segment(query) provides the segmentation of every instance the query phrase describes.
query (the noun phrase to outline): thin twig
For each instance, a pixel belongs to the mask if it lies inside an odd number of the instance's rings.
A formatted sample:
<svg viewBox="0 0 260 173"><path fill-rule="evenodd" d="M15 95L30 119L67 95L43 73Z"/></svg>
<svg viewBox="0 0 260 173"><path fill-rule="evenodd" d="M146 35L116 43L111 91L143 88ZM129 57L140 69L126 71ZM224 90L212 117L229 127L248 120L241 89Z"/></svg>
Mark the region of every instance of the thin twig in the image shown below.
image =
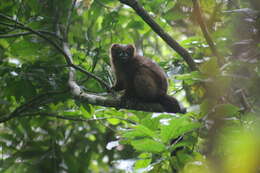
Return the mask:
<svg viewBox="0 0 260 173"><path fill-rule="evenodd" d="M151 27L153 31L157 33L168 45L180 55L182 56L182 57L186 62L190 68L190 69L194 71L198 69L197 68L196 64L187 50L184 48L167 33L163 30L163 28L158 25L144 9L138 2L137 0L119 0L120 2L129 6L134 9L137 14Z"/></svg>
<svg viewBox="0 0 260 173"><path fill-rule="evenodd" d="M99 1L101 0L96 0L97 3L101 6L108 9L114 9L112 7L108 6L101 2Z"/></svg>
<svg viewBox="0 0 260 173"><path fill-rule="evenodd" d="M45 34L56 37L60 40L62 41L64 39L56 34L56 33L44 30L35 30L41 33Z"/></svg>
<svg viewBox="0 0 260 173"><path fill-rule="evenodd" d="M24 36L32 34L31 32L21 32L21 33L7 34L1 35L0 33L0 38L10 38L15 37Z"/></svg>
<svg viewBox="0 0 260 173"><path fill-rule="evenodd" d="M18 107L11 113L7 115L1 116L0 121L0 123L2 123L14 118L18 116L20 116L20 114L24 112L34 108L37 105L41 104L41 103L45 98L49 98L52 95L62 94L68 91L66 90L62 90L64 91L51 91L41 94L38 95L33 98L27 102Z"/></svg>
<svg viewBox="0 0 260 173"><path fill-rule="evenodd" d="M67 64L71 66L71 64L70 60L68 56L59 45L52 40L46 37L46 36L39 32L29 27L27 27L19 22L10 18L10 17L4 15L0 13L0 17L2 17L15 23L17 25L14 25L6 23L0 22L0 24L15 28L17 28L29 31L34 34L37 35L45 40L55 47L59 52L63 54L66 60Z"/></svg>
<svg viewBox="0 0 260 173"><path fill-rule="evenodd" d="M214 56L215 56L219 59L218 60L219 65L222 65L223 63L223 58L219 53L215 45L215 44L210 35L207 27L204 21L202 16L202 12L200 6L200 4L198 0L191 0L193 1L194 11L196 17L201 29L204 36Z"/></svg>
<svg viewBox="0 0 260 173"><path fill-rule="evenodd" d="M58 115L58 113L41 112L32 112L23 114L22 115L18 117L33 116L38 115L42 116L53 117L55 118L67 120L74 121L86 122L95 121L105 120L112 119L116 119L129 122L129 123L136 124L136 122L132 120L124 118L118 117L101 117L88 119L80 117L80 115L70 116L66 116Z"/></svg>
<svg viewBox="0 0 260 173"><path fill-rule="evenodd" d="M67 39L67 38L70 26L71 22L71 18L72 14L73 11L77 0L74 0L72 3L71 7L68 13L67 22L64 37L65 35L66 41Z"/></svg>
<svg viewBox="0 0 260 173"><path fill-rule="evenodd" d="M111 91L111 89L109 85L107 84L100 78L82 68L82 67L74 65L72 60L72 56L71 54L67 43L63 42L63 50L62 50L66 55L67 62L69 62L69 65L75 69L82 72L95 79L109 91Z"/></svg>
<svg viewBox="0 0 260 173"><path fill-rule="evenodd" d="M7 38L16 37L30 35L34 33L30 32L22 32L20 33L6 34L0 34L0 38ZM55 34L55 33L47 31L41 30L36 30L41 33L46 34L57 37L60 41L61 40L63 39ZM2 23L0 22L0 24L4 24Z"/></svg>
<svg viewBox="0 0 260 173"><path fill-rule="evenodd" d="M249 102L247 97L246 96L246 91L243 89L240 89L234 93L239 96L241 100L241 102L244 108L244 111L253 111L253 107Z"/></svg>

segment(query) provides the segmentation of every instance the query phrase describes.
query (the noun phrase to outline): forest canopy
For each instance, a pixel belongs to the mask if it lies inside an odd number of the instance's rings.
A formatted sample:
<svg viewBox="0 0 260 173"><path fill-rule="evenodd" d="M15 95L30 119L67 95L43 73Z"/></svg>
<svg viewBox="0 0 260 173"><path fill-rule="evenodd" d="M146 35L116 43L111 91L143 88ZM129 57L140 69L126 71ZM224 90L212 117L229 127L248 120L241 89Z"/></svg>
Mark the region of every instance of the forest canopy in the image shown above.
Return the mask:
<svg viewBox="0 0 260 173"><path fill-rule="evenodd" d="M259 120L260 106L260 74L259 70L260 48L260 0L254 0L62 0L0 0L0 172L7 173L85 172L90 173L110 172L117 173L125 172L174 173L213 173L217 172L230 173L255 173L260 171L260 124ZM168 112L160 103L122 97L126 91L115 91L113 87L116 77L110 63L111 53L110 48L113 43L135 45L137 55L144 56L157 63L167 75L168 87L167 94L175 98L188 111L179 113Z"/></svg>

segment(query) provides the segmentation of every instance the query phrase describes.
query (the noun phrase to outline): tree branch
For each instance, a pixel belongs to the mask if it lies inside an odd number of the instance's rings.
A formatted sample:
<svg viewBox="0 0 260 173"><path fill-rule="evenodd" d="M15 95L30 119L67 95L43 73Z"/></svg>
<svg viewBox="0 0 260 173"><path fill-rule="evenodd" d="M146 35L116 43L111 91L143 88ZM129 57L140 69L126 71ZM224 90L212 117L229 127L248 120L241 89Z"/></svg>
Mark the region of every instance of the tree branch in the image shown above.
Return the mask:
<svg viewBox="0 0 260 173"><path fill-rule="evenodd" d="M119 0L120 2L129 6L134 9L137 14L151 27L153 31L159 35L168 45L180 55L181 55L186 62L192 71L197 70L197 67L194 61L188 51L181 46L180 46L178 42L176 41L157 24L144 9L138 2L137 0Z"/></svg>
<svg viewBox="0 0 260 173"><path fill-rule="evenodd" d="M71 19L72 13L74 9L76 2L76 0L73 0L71 7L68 13L68 17L66 27L65 32L64 36L65 35L66 40L67 42L67 38L70 26L71 22Z"/></svg>
<svg viewBox="0 0 260 173"><path fill-rule="evenodd" d="M7 23L0 22L1 24L15 28L17 28L29 31L34 34L37 35L45 40L55 47L65 58L66 61L68 65L91 77L98 81L99 83L107 89L107 91L111 91L110 86L103 81L102 79L97 76L74 64L72 62L70 58L62 48L56 43L52 40L50 39L40 32L32 29L33 28L27 27L23 24L18 21L14 20L11 18L0 13L0 17L4 18L5 19L15 23L16 25L7 24Z"/></svg>
<svg viewBox="0 0 260 173"><path fill-rule="evenodd" d="M194 9L194 13L196 17L201 29L204 36L214 56L216 56L218 59L218 63L219 65L223 64L223 58L219 53L215 45L215 44L210 35L207 27L203 19L201 10L199 1L197 0L192 0L193 2Z"/></svg>
<svg viewBox="0 0 260 173"><path fill-rule="evenodd" d="M34 33L30 32L22 32L20 33L6 34L0 34L0 38L7 38L16 37L30 35ZM36 30L39 32L44 34L48 34L48 35L57 37L59 40L62 40L62 38L55 34L55 33L47 31L41 30ZM4 23L0 22L0 24L7 25Z"/></svg>
<svg viewBox="0 0 260 173"><path fill-rule="evenodd" d="M32 34L31 32L22 32L20 33L7 34L1 35L3 34L0 34L0 38L8 38L15 37L24 36Z"/></svg>
<svg viewBox="0 0 260 173"><path fill-rule="evenodd" d="M66 116L58 115L58 113L42 112L32 112L30 113L26 113L21 115L20 117L31 116L39 115L42 116L53 117L59 119L67 120L72 121L87 122L96 121L112 119L116 119L129 122L129 123L136 124L136 122L132 120L124 118L118 117L99 117L88 119L80 117L80 115L76 116Z"/></svg>
<svg viewBox="0 0 260 173"><path fill-rule="evenodd" d="M75 79L75 70L78 70L87 74L101 82L100 83L108 87L109 89L109 86L105 84L102 80L90 73L84 70L84 69L73 64L73 61L68 44L63 40L62 43L62 47L61 47L41 33L30 28L25 26L19 22L9 18L5 16L0 13L0 17L4 17L4 18L13 22L17 25L5 24L8 26L15 28L15 27L29 31L37 35L47 41L54 46L57 50L63 54L69 66L69 78L68 83L72 96L76 99L82 102L85 102L89 104L107 107L113 107L119 109L123 108L128 109L144 111L149 112L165 112L164 108L159 104L157 103L146 103L138 101L123 101L118 97L114 97L110 95L102 96L94 94L89 93L85 93L76 82ZM3 117L4 118L0 119L0 123L3 122L7 121L17 116L22 113L23 113L24 108L30 108L29 104L25 104L17 108L15 111L8 115Z"/></svg>
<svg viewBox="0 0 260 173"><path fill-rule="evenodd" d="M0 123L2 123L12 119L16 117L20 116L20 114L26 111L28 111L34 108L38 105L39 106L44 99L47 98L48 98L53 95L59 94L63 94L68 91L66 90L62 91L52 91L41 94L33 98L27 102L18 107L11 113L7 115L1 116L0 119Z"/></svg>
<svg viewBox="0 0 260 173"><path fill-rule="evenodd" d="M101 6L108 9L114 9L112 7L108 6L101 2L99 1L101 0L96 0L97 3Z"/></svg>
<svg viewBox="0 0 260 173"><path fill-rule="evenodd" d="M71 68L70 68L68 84L70 88L71 92L71 93L75 99L77 99L82 102L85 102L89 104L97 105L107 107L113 107L119 109L123 108L128 109L144 111L149 112L163 112L165 111L161 105L157 103L146 103L138 101L132 102L134 101L124 101L124 102L119 98L121 97L114 97L110 95L102 96L97 95L95 94L85 93L85 92L81 90L80 86L76 83L75 78L75 69ZM72 56L69 50L67 43L63 42L63 48L66 53L70 59L70 61L73 61Z"/></svg>

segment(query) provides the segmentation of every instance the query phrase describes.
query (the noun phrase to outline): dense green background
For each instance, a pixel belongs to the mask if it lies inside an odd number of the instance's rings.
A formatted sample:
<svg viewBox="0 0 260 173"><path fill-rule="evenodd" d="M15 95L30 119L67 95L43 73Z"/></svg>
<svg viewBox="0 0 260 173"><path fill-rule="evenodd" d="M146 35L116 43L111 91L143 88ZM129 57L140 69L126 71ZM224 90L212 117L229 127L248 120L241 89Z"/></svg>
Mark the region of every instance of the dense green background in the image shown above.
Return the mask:
<svg viewBox="0 0 260 173"><path fill-rule="evenodd" d="M129 7L116 0L78 0L75 4L70 0L0 0L0 14L10 17L37 31L49 31L42 34L59 45L62 39L68 42L74 63L101 78L111 86L113 80L109 63L109 48L112 43L135 44L145 55L158 63L168 73L170 86L168 93L175 96L188 110L187 114L147 113L140 111L110 108L92 105L78 100L71 95L67 85L69 69L63 56L53 45L36 35L15 26L15 23L0 17L0 122L0 172L9 173L84 172L88 173L111 172L141 172L166 173L170 172L205 173L221 172L232 173L253 173L259 171L260 155L259 117L260 93L259 49L260 31L260 0L200 0L204 21L219 53L217 58L212 52L206 41L193 11L193 4L191 0L138 0L159 25L188 51L198 65L199 70L191 72L184 59L173 50ZM106 89L94 79L81 72L76 71L77 82L85 92L98 93L105 93ZM12 114L12 119L5 122L3 118ZM223 57L222 64L218 63L218 57ZM69 22L71 23L67 35L66 30Z"/></svg>

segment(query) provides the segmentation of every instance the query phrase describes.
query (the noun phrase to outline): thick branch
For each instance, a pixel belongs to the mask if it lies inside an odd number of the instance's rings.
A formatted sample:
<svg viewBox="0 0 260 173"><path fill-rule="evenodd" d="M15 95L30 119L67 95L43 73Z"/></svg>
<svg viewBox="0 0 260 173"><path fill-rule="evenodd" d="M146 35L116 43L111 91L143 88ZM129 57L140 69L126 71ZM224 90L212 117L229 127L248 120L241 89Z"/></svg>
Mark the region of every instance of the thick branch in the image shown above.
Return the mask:
<svg viewBox="0 0 260 173"><path fill-rule="evenodd" d="M218 59L218 61L219 65L223 64L223 57L221 57L210 35L207 27L203 19L201 10L199 1L197 0L191 0L193 1L194 11L196 17L201 29L204 36L211 50L215 57L216 56Z"/></svg>
<svg viewBox="0 0 260 173"><path fill-rule="evenodd" d="M70 88L71 86L71 92L75 99L77 99L81 101L81 102L85 102L89 104L97 105L107 107L113 107L119 109L129 109L141 111L150 112L166 112L160 104L152 103L148 103L137 101L123 101L119 98L121 97L114 97L110 95L105 96L101 96L93 94L83 92L81 89L74 80L70 80L69 83Z"/></svg>
<svg viewBox="0 0 260 173"><path fill-rule="evenodd" d="M75 70L72 68L70 68L68 84L71 90L71 94L72 94L74 98L86 103L100 106L109 107L114 107L118 109L124 108L127 109L138 110L150 112L164 112L164 111L163 107L159 104L145 103L139 101L133 102L130 101L124 102L118 97L113 97L110 95L105 96L101 96L94 94L86 93L81 90L80 86L76 83L75 78ZM63 47L65 51L70 58L71 62L72 61L72 57L67 44L64 41L63 46Z"/></svg>
<svg viewBox="0 0 260 173"><path fill-rule="evenodd" d="M118 109L124 108L127 109L137 110L149 112L165 112L163 108L160 104L152 103L145 103L138 101L132 102L134 101L126 101L122 102L122 100L118 97L112 97L111 95L103 96L87 93L81 90L80 86L76 83L75 78L75 69L85 73L98 80L99 82L108 87L104 82L100 82L103 81L92 74L84 70L84 69L73 64L72 56L69 49L68 44L64 41L62 41L62 48L53 41L49 39L44 35L41 33L30 28L25 26L19 22L13 20L8 17L5 16L0 13L0 17L4 17L4 18L13 22L15 22L15 25L7 24L6 25L14 28L18 28L26 30L31 32L39 36L47 41L54 46L57 50L63 54L69 66L69 77L68 84L71 91L72 96L76 99L89 104L107 107L114 107ZM0 123L3 122L7 121L17 116L22 113L27 113L29 112L20 111L23 107L27 107L26 106L22 106L18 108L14 111L14 112L0 119Z"/></svg>
<svg viewBox="0 0 260 173"><path fill-rule="evenodd" d="M166 43L180 55L181 55L186 62L189 66L192 71L197 70L197 69L196 65L188 51L181 46L180 46L178 42L176 41L157 24L144 9L137 1L138 0L119 0L120 2L129 6L134 9L137 14L153 29L153 31L157 33Z"/></svg>

